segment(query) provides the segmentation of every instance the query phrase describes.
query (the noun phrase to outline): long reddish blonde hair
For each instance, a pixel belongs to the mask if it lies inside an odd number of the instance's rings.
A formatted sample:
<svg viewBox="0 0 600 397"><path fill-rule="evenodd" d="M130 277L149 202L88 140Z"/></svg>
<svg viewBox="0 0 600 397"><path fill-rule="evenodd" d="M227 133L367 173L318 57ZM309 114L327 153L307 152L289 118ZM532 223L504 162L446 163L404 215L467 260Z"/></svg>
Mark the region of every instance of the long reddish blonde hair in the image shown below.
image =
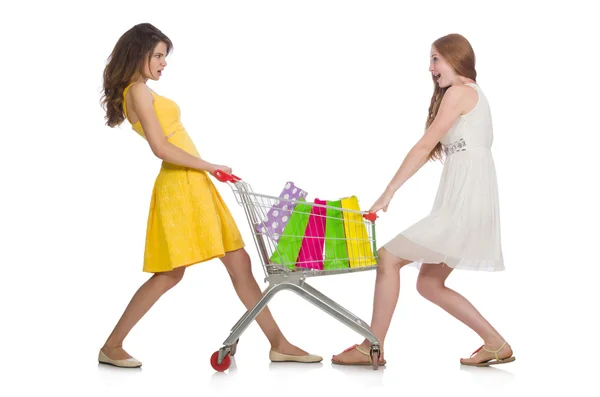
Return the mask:
<svg viewBox="0 0 600 397"><path fill-rule="evenodd" d="M475 55L472 47L467 39L459 34L449 34L438 39L431 44L451 67L456 74L476 81L477 73L475 67ZM437 84L434 77L432 76L434 84L434 91L431 100L426 123L426 129L432 124L437 114L441 102L448 87L442 88ZM443 156L442 144L439 142L429 155L428 160L441 160Z"/></svg>

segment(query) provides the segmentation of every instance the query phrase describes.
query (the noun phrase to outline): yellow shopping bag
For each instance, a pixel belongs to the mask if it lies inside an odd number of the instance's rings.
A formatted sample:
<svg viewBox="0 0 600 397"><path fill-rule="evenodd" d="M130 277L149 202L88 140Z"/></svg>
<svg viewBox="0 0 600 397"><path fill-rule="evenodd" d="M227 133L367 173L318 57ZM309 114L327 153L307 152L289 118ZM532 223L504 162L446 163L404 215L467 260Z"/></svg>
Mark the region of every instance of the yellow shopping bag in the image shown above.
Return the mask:
<svg viewBox="0 0 600 397"><path fill-rule="evenodd" d="M348 256L351 268L361 267L375 265L377 260L374 257L365 224L365 219L358 213L343 211L344 225L345 233L347 242ZM341 200L341 205L343 209L360 211L357 196L352 196Z"/></svg>

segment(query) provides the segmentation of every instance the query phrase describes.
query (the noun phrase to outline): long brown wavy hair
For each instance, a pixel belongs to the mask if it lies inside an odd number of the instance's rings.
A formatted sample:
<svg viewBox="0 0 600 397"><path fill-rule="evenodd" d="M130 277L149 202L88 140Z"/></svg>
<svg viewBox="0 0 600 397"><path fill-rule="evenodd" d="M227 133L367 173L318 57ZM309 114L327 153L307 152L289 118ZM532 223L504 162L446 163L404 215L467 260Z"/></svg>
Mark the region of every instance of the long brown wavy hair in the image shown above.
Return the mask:
<svg viewBox="0 0 600 397"><path fill-rule="evenodd" d="M459 34L449 34L438 39L431 44L437 51L447 62L452 68L457 75L469 78L476 81L477 73L475 67L475 55L472 47L467 39ZM448 87L442 88L437 84L434 77L432 76L434 84L434 91L431 100L426 123L426 129L432 124L436 116L443 97ZM439 142L429 155L428 160L441 160L443 156L442 144Z"/></svg>
<svg viewBox="0 0 600 397"><path fill-rule="evenodd" d="M123 93L134 77L140 74L146 62L150 61L154 49L161 42L165 42L167 49L167 56L171 51L173 47L171 40L157 28L148 23L142 23L134 26L120 37L108 59L103 76L103 91L101 99L101 103L106 112L105 118L107 126L112 127L120 125L125 119L123 104Z"/></svg>

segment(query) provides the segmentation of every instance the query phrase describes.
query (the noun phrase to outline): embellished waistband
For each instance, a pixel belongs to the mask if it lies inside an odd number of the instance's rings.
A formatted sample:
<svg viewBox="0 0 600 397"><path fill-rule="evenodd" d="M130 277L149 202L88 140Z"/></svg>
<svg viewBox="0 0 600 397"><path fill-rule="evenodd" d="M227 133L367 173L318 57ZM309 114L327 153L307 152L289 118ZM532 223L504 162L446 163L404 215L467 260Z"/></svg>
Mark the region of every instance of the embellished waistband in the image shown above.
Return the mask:
<svg viewBox="0 0 600 397"><path fill-rule="evenodd" d="M467 145L463 137L458 140L453 142L446 145L442 144L444 154L447 156L454 153L461 151L466 151L467 149Z"/></svg>
<svg viewBox="0 0 600 397"><path fill-rule="evenodd" d="M446 145L442 144L442 149L443 153L447 156L459 152L467 151L467 144L464 138L461 138L457 140ZM490 146L472 145L468 145L468 151L478 151L487 152L491 150Z"/></svg>

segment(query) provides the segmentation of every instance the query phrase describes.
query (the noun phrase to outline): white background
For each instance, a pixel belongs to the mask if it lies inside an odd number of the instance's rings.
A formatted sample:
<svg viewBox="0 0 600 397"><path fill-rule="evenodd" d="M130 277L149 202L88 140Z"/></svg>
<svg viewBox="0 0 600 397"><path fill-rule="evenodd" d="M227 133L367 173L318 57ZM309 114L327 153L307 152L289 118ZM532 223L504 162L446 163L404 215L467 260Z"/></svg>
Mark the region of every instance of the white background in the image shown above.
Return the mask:
<svg viewBox="0 0 600 397"><path fill-rule="evenodd" d="M470 395L568 391L578 395L593 385L597 374L598 316L598 161L598 27L588 2L546 2L390 1L146 1L38 2L3 4L1 14L1 189L0 396L19 396L58 392L61 396L158 395L192 396L256 392L262 396L384 393L398 395ZM139 22L151 22L170 37L176 46L161 80L150 87L180 104L184 125L206 160L228 165L259 192L277 195L288 179L309 192L309 198L333 199L356 194L365 210L377 198L414 142L421 136L433 87L428 68L430 44L439 37L456 31L470 39L477 56L478 81L491 103L495 132L493 151L498 171L505 273L454 272L447 283L470 299L512 345L518 361L495 369L462 369L457 361L481 345L478 335L415 293L416 270L403 269L401 296L386 345L387 369L332 367L329 358L362 338L290 292L277 295L269 306L290 341L326 358L321 365L272 365L268 360L269 344L254 322L243 335L233 368L217 375L208 362L244 311L219 260L193 266L176 288L167 293L129 335L124 348L145 363L141 370L126 371L97 365L97 353L134 292L149 276L141 272L147 214L152 187L160 162L128 124L114 130L105 126L99 101L104 63L121 34ZM430 211L441 170L440 163L429 163L398 192L389 210L377 221L380 246ZM316 279L311 284L370 322L374 272ZM227 185L217 185L244 235L261 288L263 274L244 214Z"/></svg>

